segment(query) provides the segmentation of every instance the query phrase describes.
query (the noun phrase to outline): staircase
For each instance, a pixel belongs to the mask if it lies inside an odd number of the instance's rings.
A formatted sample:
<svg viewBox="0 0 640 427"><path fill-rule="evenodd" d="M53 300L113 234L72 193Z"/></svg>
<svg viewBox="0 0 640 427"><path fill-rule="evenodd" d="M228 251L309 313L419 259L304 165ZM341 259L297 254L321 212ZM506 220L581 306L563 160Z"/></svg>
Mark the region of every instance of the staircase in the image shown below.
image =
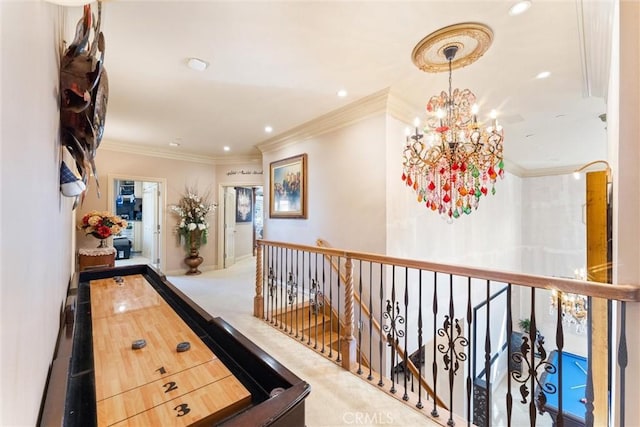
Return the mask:
<svg viewBox="0 0 640 427"><path fill-rule="evenodd" d="M317 308L313 301L304 301L306 302L292 305L274 314L268 322L288 335L327 357L338 363L341 361L340 346L340 335L344 329L344 324L340 322L336 313L332 311L329 305L323 302L319 304ZM369 366L366 358L357 348L357 355L361 360L362 366Z"/></svg>

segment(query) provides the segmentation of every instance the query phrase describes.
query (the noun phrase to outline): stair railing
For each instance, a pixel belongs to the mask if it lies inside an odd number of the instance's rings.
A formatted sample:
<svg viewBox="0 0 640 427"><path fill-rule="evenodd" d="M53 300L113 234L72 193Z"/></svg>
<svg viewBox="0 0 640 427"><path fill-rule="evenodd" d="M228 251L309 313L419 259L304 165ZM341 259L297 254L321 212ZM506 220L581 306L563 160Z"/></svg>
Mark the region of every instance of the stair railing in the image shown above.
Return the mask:
<svg viewBox="0 0 640 427"><path fill-rule="evenodd" d="M399 359L407 361L407 367L409 371L420 383L427 393L429 397L437 399L437 405L446 409L446 405L441 399L434 395L433 390L419 370L410 358L406 357L404 349L399 344L392 340L389 343L386 336L383 332L379 322L373 317L368 309L361 299L361 292L354 292L353 296L358 306L371 321L379 339L391 346L393 346L398 355ZM346 283L347 274L351 274L352 263L346 265L344 275L336 263L330 257L326 257L335 272L343 277ZM324 240L319 238L315 241L317 246L323 248L328 248L332 247ZM360 366L357 370L361 371Z"/></svg>
<svg viewBox="0 0 640 427"><path fill-rule="evenodd" d="M344 368L365 377L352 369L356 362L355 307L368 314L371 331L376 317L379 333L377 360L370 360L379 367L378 387L410 404L426 415L452 426L459 422L488 427L497 415L508 425L536 425L536 418L549 416L554 424L561 425L576 417L589 426L593 425L594 413L609 403L594 401L602 381L594 382L592 378L615 375L615 389L609 391L620 411L624 415L626 393L625 369L629 360L626 331L626 305L632 303L635 312L640 301L640 287L507 272L405 259L368 253L261 240L258 243L254 315L292 335L293 324L287 325L282 318L288 315L299 321L297 298L311 302L312 288L320 291L344 322L340 332L340 349L337 362ZM592 319L591 302L593 298L608 300L617 311L617 357L609 353L604 367L593 363L590 328ZM406 375L402 384L391 375L391 388L387 389L389 379L381 373L399 366L409 367L408 348L423 348L423 342L433 343L415 368L419 374L430 365L432 378L427 383L433 391L430 406L423 402L421 392L428 389L419 382L417 397L409 390ZM565 341L566 301L575 301L566 294L578 295L581 307L588 307L587 317L575 316L576 320L586 323L587 355L571 354L571 343ZM567 387L564 372L577 366L584 372L585 383L571 388L584 388L584 397L576 404ZM523 318L529 319L530 327L516 346L512 346L513 325ZM495 387L499 380L506 382L506 393ZM369 303L362 301L363 289L368 289ZM336 273L333 266L343 266L345 275ZM569 373L570 379L583 374ZM374 385L374 379L370 376L365 378ZM353 288L357 277L358 291ZM552 339L541 339L542 333Z"/></svg>

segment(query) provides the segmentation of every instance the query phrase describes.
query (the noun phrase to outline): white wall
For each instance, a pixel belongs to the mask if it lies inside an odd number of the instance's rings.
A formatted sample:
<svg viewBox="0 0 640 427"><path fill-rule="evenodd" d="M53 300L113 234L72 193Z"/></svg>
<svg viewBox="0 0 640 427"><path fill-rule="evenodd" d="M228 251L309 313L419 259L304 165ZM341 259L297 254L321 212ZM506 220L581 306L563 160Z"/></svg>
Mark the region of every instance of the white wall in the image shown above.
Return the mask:
<svg viewBox="0 0 640 427"><path fill-rule="evenodd" d="M586 198L586 179L582 174L578 180L571 174L523 178L522 225L523 234L522 243L522 273L574 278L574 269L584 268L586 263L586 226L583 221Z"/></svg>
<svg viewBox="0 0 640 427"><path fill-rule="evenodd" d="M265 172L265 239L311 245L315 245L316 239L323 238L333 247L384 254L386 237L385 186L386 165L385 153L385 117L382 113L348 126L263 155L263 165ZM308 181L307 185L308 205L308 219L272 219L268 217L269 197L269 179L270 163L302 153L308 153Z"/></svg>
<svg viewBox="0 0 640 427"><path fill-rule="evenodd" d="M61 9L46 2L0 2L2 116L1 120L1 224L0 239L1 303L0 396L0 426L32 426L36 424L49 366L52 358L60 322L60 311L64 301L71 273L72 255L72 201L59 193L59 170L61 153L58 137L59 119L58 104L58 53L62 20Z"/></svg>

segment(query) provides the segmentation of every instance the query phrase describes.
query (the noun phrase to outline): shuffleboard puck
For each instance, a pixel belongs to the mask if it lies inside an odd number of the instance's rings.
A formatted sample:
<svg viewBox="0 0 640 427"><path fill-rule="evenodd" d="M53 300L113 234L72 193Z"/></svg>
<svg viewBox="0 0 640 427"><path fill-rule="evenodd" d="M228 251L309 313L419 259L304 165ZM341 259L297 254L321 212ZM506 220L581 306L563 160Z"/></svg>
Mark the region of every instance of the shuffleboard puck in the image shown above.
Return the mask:
<svg viewBox="0 0 640 427"><path fill-rule="evenodd" d="M179 352L184 352L190 349L190 343L188 342L182 342L178 344L176 349L178 353Z"/></svg>
<svg viewBox="0 0 640 427"><path fill-rule="evenodd" d="M146 346L146 340L142 339L140 339L132 342L132 349L137 350L135 349L140 349Z"/></svg>

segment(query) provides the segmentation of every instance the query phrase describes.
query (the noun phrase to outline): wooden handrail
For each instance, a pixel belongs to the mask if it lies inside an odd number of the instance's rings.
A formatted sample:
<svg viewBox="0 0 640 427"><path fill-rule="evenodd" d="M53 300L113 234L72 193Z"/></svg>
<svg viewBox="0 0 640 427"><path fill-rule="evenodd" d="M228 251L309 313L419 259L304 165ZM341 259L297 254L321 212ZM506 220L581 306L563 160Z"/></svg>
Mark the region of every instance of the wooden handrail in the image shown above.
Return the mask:
<svg viewBox="0 0 640 427"><path fill-rule="evenodd" d="M411 359L407 355L406 359L407 367L414 377L418 378L421 385L427 392L429 396L433 398L434 394L433 390L422 375ZM378 333L379 337L383 342L387 342L385 334L383 333L380 325L376 319L371 314L367 307L362 303L359 292L354 290L354 297L357 302L371 321ZM325 255L325 259L327 259L336 273L340 275L342 281L346 281L347 280L329 255ZM392 344L399 357L404 361L405 359L405 353L398 343L392 342ZM321 239L317 239L317 246L326 248L328 244L327 242ZM447 409L447 407L443 401L437 396L436 396L437 405Z"/></svg>
<svg viewBox="0 0 640 427"><path fill-rule="evenodd" d="M257 244L311 252L334 256L347 257L363 261L392 265L474 278L484 280L489 280L541 289L552 290L620 301L635 302L640 302L640 285L613 284L536 275L495 270L484 269L393 257L369 253L305 245L262 240L258 240Z"/></svg>

